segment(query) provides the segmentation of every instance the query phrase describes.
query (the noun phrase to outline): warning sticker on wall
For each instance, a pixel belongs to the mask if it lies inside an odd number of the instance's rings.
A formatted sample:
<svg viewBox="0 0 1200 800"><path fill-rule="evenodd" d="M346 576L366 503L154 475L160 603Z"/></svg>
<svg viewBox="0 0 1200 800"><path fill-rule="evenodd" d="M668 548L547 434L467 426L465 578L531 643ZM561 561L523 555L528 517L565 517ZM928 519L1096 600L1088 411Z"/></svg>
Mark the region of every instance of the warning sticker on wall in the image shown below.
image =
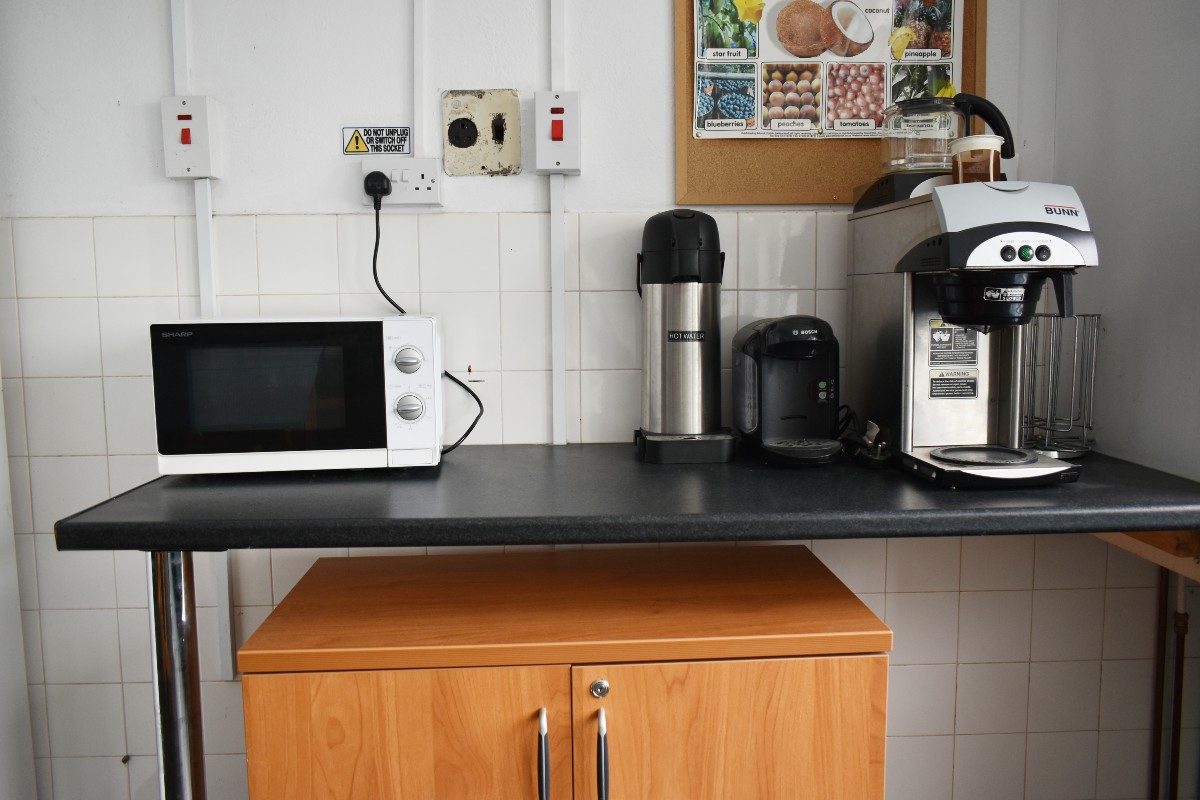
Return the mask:
<svg viewBox="0 0 1200 800"><path fill-rule="evenodd" d="M342 128L343 153L347 155L377 155L382 154L411 155L410 127L377 127L359 126Z"/></svg>
<svg viewBox="0 0 1200 800"><path fill-rule="evenodd" d="M929 398L934 399L972 399L978 397L979 369L960 369L958 370L930 370Z"/></svg>
<svg viewBox="0 0 1200 800"><path fill-rule="evenodd" d="M974 366L978 364L979 335L977 331L950 324L938 319L930 319L929 324L929 366L951 365Z"/></svg>

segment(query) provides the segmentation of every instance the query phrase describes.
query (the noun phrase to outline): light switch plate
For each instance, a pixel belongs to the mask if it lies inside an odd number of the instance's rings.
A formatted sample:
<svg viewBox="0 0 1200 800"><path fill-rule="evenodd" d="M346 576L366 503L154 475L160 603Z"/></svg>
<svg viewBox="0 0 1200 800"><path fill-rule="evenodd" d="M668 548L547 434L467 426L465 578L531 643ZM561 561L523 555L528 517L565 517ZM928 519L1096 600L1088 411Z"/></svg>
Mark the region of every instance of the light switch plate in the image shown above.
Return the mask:
<svg viewBox="0 0 1200 800"><path fill-rule="evenodd" d="M162 125L165 175L170 178L196 179L217 177L219 172L215 154L214 133L216 126L216 104L212 98L203 96L175 96L163 98L160 105Z"/></svg>
<svg viewBox="0 0 1200 800"><path fill-rule="evenodd" d="M535 92L534 111L534 134L536 170L539 174L554 174L579 175L581 171L581 120L580 97L579 92L555 91ZM557 131L562 138L556 141L553 134Z"/></svg>
<svg viewBox="0 0 1200 800"><path fill-rule="evenodd" d="M420 158L404 156L379 156L361 158L361 175L358 184L364 206L373 206L373 198L362 191L362 178L374 171L380 171L387 175L392 183L392 193L381 198L381 206L414 205L442 205L440 167L437 158Z"/></svg>
<svg viewBox="0 0 1200 800"><path fill-rule="evenodd" d="M449 90L442 93L443 153L445 172L451 176L485 175L500 176L520 174L521 168L521 124L518 92L510 89L489 90Z"/></svg>

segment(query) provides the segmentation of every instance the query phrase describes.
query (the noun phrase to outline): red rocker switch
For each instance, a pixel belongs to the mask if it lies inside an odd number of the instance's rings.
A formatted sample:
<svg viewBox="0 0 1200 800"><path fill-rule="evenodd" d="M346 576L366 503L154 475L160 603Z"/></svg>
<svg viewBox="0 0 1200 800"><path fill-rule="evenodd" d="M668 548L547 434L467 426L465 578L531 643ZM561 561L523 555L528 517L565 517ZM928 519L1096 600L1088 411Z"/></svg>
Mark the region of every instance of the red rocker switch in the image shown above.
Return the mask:
<svg viewBox="0 0 1200 800"><path fill-rule="evenodd" d="M559 119L553 119L551 122L551 140L557 142L563 141L564 134L563 131L563 120Z"/></svg>
<svg viewBox="0 0 1200 800"><path fill-rule="evenodd" d="M180 143L183 145L192 145L192 137L190 128L185 127L180 130Z"/></svg>

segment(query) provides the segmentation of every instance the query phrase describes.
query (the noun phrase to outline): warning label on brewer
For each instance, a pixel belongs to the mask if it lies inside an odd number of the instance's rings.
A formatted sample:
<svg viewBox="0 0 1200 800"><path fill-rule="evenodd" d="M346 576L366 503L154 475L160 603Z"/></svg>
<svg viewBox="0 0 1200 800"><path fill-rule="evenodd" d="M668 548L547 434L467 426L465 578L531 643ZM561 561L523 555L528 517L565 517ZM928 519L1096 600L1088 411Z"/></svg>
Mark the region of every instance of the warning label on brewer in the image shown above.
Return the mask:
<svg viewBox="0 0 1200 800"><path fill-rule="evenodd" d="M979 347L978 332L947 323L939 319L930 319L929 324L929 366L953 365L974 366L978 364L978 351Z"/></svg>
<svg viewBox="0 0 1200 800"><path fill-rule="evenodd" d="M958 369L956 370L930 370L929 398L934 399L972 399L978 397L979 369Z"/></svg>
<svg viewBox="0 0 1200 800"><path fill-rule="evenodd" d="M349 155L363 155L382 154L405 155L411 154L410 127L359 127L342 127L343 153Z"/></svg>

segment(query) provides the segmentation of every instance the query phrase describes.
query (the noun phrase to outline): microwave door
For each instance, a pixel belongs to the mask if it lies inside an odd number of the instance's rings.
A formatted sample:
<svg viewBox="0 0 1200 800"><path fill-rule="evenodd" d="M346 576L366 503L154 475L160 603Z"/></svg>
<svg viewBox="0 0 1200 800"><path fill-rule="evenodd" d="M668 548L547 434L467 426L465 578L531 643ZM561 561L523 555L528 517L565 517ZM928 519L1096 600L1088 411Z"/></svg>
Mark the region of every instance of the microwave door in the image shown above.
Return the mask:
<svg viewBox="0 0 1200 800"><path fill-rule="evenodd" d="M384 415L383 348L380 322L310 322L168 324L151 326L156 422L161 456L254 453L285 453L387 449Z"/></svg>

